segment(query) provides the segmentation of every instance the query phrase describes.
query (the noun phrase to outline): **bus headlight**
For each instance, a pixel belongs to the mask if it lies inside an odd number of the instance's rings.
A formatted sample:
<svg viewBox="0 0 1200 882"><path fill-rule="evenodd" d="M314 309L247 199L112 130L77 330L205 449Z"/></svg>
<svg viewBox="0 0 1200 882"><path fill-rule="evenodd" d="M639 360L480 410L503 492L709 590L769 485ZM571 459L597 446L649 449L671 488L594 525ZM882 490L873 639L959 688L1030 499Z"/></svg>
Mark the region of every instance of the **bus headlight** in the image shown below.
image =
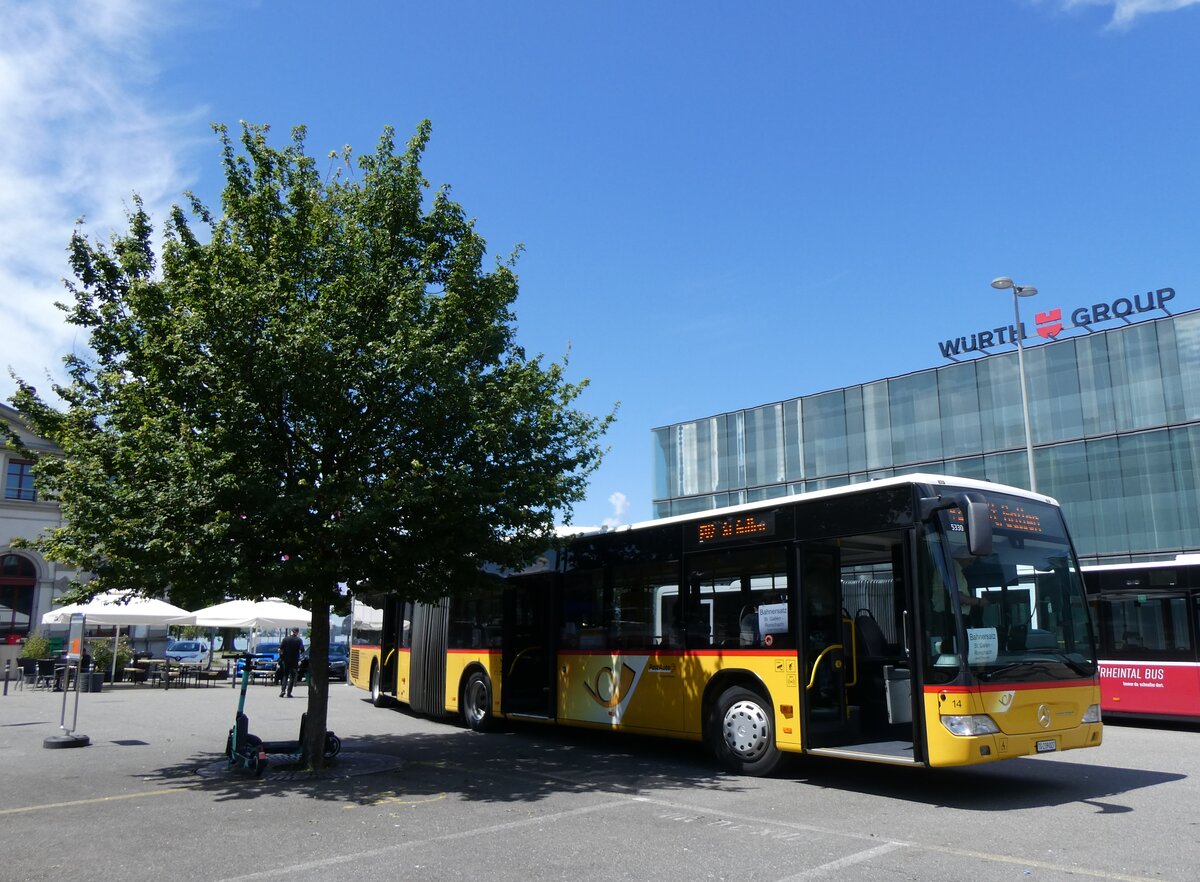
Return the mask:
<svg viewBox="0 0 1200 882"><path fill-rule="evenodd" d="M976 736L1000 733L1000 729L988 715L979 714L975 715L947 715L940 718L944 726L953 734L957 736Z"/></svg>
<svg viewBox="0 0 1200 882"><path fill-rule="evenodd" d="M1093 704L1087 708L1082 717L1082 723L1098 723L1102 722L1100 704Z"/></svg>

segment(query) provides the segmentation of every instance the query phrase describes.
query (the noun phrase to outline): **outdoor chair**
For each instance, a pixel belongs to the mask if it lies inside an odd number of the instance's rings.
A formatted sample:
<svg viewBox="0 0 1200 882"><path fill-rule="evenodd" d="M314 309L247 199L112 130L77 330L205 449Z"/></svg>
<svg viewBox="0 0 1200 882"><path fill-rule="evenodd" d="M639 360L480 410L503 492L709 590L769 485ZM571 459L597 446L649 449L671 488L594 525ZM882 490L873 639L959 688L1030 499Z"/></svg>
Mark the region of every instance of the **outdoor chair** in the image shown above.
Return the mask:
<svg viewBox="0 0 1200 882"><path fill-rule="evenodd" d="M55 689L57 659L36 659L36 671L35 688L39 688L51 690Z"/></svg>
<svg viewBox="0 0 1200 882"><path fill-rule="evenodd" d="M17 660L17 665L18 681L22 689L35 686L37 678L37 666L36 659L28 658L22 658Z"/></svg>

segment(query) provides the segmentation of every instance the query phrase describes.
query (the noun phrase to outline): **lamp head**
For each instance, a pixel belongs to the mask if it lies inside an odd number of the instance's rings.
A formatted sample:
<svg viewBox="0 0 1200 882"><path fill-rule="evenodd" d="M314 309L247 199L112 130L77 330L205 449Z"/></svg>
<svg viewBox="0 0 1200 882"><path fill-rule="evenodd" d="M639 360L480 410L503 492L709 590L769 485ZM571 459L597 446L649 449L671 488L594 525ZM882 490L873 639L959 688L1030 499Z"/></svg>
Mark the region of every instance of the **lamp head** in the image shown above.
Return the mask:
<svg viewBox="0 0 1200 882"><path fill-rule="evenodd" d="M1031 286L1020 286L1014 285L1013 287L1016 294L1021 297L1028 297L1036 295L1038 292L1038 288Z"/></svg>
<svg viewBox="0 0 1200 882"><path fill-rule="evenodd" d="M1012 279L1008 277L998 277L991 282L991 287L998 289L1009 289L1014 287L1014 283Z"/></svg>

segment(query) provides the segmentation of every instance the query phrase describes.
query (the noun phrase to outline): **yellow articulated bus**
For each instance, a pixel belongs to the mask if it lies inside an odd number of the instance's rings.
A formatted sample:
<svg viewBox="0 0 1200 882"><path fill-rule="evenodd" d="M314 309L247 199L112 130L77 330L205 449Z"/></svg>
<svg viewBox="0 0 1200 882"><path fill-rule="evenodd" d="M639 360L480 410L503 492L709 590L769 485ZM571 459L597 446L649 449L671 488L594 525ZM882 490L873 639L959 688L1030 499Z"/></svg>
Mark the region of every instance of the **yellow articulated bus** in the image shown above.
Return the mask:
<svg viewBox="0 0 1200 882"><path fill-rule="evenodd" d="M768 774L785 753L805 753L905 765L956 766L1100 745L1102 737L1095 637L1080 570L1057 502L1020 489L961 478L911 475L575 536L522 573L505 575L470 597L431 605L407 603L402 595L359 599L382 609L371 644L351 647L350 679L380 702L397 700L424 714L454 716L480 731L505 718L702 740L725 768L743 774Z"/></svg>

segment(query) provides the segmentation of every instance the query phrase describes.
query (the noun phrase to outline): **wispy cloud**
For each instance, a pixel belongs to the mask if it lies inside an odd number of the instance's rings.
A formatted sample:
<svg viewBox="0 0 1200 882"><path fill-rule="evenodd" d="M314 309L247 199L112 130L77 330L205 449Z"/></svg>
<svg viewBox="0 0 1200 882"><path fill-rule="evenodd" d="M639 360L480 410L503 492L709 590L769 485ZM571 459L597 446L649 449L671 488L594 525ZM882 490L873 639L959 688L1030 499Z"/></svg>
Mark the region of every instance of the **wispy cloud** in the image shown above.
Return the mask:
<svg viewBox="0 0 1200 882"><path fill-rule="evenodd" d="M624 524L624 516L628 513L629 507L629 502L627 496L623 493L618 491L610 495L607 499L613 508L613 515L604 519L603 526L611 528Z"/></svg>
<svg viewBox="0 0 1200 882"><path fill-rule="evenodd" d="M590 532L615 529L626 524L625 517L628 513L630 507L627 495L617 490L608 497L608 501L614 511L611 516L605 517L599 526L574 524L555 526L556 535L564 537Z"/></svg>
<svg viewBox="0 0 1200 882"><path fill-rule="evenodd" d="M153 38L170 26L175 3L146 3L133 0L81 0L77 2L0 0L0 229L0 300L7 323L7 345L0 354L0 397L7 397L14 388L8 369L38 386L48 373L61 378L61 356L83 344L52 303L65 297L61 280L69 274L65 250L77 218L86 217L88 234L106 240L114 230L123 229L131 195L138 192L157 219L189 183L180 162L191 138L205 134L197 113L179 114L158 106L146 97L159 72L152 58Z"/></svg>
<svg viewBox="0 0 1200 882"><path fill-rule="evenodd" d="M1062 0L1063 5L1069 9L1084 6L1113 6L1113 15L1108 25L1109 29L1124 29L1130 27L1137 18L1148 14L1175 11L1198 4L1200 0Z"/></svg>

